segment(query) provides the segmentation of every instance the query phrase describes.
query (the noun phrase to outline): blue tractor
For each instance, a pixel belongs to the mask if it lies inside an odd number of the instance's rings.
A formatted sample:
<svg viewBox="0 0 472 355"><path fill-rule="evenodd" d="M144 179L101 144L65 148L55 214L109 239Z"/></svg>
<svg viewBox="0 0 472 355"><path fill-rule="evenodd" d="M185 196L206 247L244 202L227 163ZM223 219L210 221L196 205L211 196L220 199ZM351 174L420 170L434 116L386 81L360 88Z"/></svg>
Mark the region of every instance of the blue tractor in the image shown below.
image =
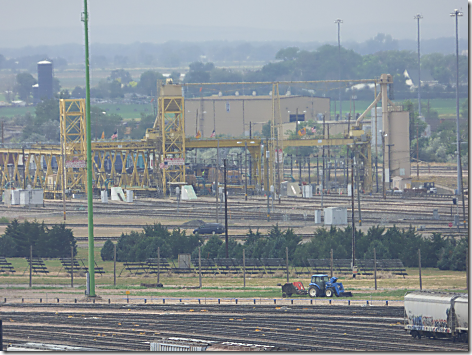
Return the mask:
<svg viewBox="0 0 472 355"><path fill-rule="evenodd" d="M312 276L311 281L309 285L308 293L310 297L322 297L324 296L329 297L333 297L334 294L337 297L352 297L352 292L345 292L342 282L337 282L338 278L337 277L333 277L330 279L328 275L322 274L316 274Z"/></svg>

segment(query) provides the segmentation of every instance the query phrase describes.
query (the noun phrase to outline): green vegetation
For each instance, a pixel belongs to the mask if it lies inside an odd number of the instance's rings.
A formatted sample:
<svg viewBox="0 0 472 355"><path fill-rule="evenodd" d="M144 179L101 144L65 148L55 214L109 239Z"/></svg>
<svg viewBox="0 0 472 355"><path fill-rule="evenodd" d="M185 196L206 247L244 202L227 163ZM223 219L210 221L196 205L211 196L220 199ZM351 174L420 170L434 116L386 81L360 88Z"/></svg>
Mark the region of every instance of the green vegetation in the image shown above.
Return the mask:
<svg viewBox="0 0 472 355"><path fill-rule="evenodd" d="M175 228L172 232L160 224L149 225L144 227L142 232L137 232L133 231L129 234L122 234L117 243L117 261L144 261L148 258L157 258L157 254L158 246L160 249L160 256L164 258L175 259L182 253L190 253L202 243L199 237L195 235L187 236L185 232ZM103 260L112 260L113 257L110 258L110 250L113 251L109 243L103 246L105 250L102 254Z"/></svg>
<svg viewBox="0 0 472 355"><path fill-rule="evenodd" d="M71 230L66 228L64 224L55 225L50 228L46 227L44 223L40 223L36 221L31 222L25 221L21 224L15 219L9 223L2 238L0 240L0 255L7 257L29 257L30 253L30 245L33 249L33 256L38 257L50 257L54 258L66 256L70 256L72 246L74 249L74 254L77 254L76 243Z"/></svg>
<svg viewBox="0 0 472 355"><path fill-rule="evenodd" d="M443 238L439 233L434 233L432 238L424 238L412 228L400 229L396 227L388 228L373 226L365 233L356 229L356 259L373 259L373 251L375 247L377 259L400 259L406 267L418 267L418 249L422 250L422 267L437 267L442 270L452 270L461 271L465 270L465 261L468 248L468 238L462 238L458 240L450 237ZM243 248L247 258L285 258L286 248L288 248L289 264L298 267L309 265L307 259L324 259L329 257L332 248L335 259L351 259L352 230L350 226L343 229L332 227L328 230L323 228L316 229L312 238L308 242L301 244L301 238L290 229L283 231L275 224L264 237L259 231L254 232L250 229L244 244L240 244L233 240L229 240L228 251L228 257L242 259ZM187 237L184 232L174 228L171 234L166 228L159 224L144 227L144 231L127 234L122 234L117 244L117 261L144 261L148 258L157 258L157 247L160 247L161 257L176 259L179 253L191 253L194 259L198 257L198 248L202 243L198 235ZM214 235L202 247L201 252L202 258L222 258L226 256L226 245L218 236ZM101 251L102 260L113 260L113 245L112 241L107 241Z"/></svg>

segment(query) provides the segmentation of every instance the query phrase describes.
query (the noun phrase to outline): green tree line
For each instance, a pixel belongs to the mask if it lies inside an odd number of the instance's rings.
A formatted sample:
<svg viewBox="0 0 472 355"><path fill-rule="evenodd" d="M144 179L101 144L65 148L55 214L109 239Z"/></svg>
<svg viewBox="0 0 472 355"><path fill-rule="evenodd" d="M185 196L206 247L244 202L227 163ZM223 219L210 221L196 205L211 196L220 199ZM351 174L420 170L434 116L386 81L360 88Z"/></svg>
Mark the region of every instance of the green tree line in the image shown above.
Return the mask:
<svg viewBox="0 0 472 355"><path fill-rule="evenodd" d="M77 249L76 242L71 229L66 228L65 224L57 224L49 228L43 223L36 221L30 222L26 220L22 223L15 219L8 224L4 233L0 240L0 255L7 257L30 257L30 246L32 246L34 257L47 257L51 258L66 257L70 257L72 246L74 255L77 255Z"/></svg>
<svg viewBox="0 0 472 355"><path fill-rule="evenodd" d="M418 249L421 249L423 267L436 267L442 270L465 270L466 253L468 252L468 238L462 238L458 240L451 237L444 237L439 233L434 233L430 238L424 237L412 228L401 229L397 227L387 228L373 225L365 234L359 230L355 231L357 259L373 259L374 247L377 259L400 259L406 267L418 267ZM258 231L248 230L244 243L239 243L231 238L228 243L228 257L241 259L244 248L246 258L285 258L287 247L290 265L303 266L308 265L307 259L325 259L330 257L331 248L335 259L350 259L352 255L352 230L350 226L343 229L334 227L329 229L317 228L308 242L302 244L302 238L291 229L281 230L277 224L264 235ZM191 253L194 260L198 257L198 247L201 247L201 258L224 258L226 254L226 245L219 236L213 235L204 245L199 235L186 236L184 231L175 228L172 232L160 224L144 227L142 232L123 233L117 243L117 261L126 261L135 262L157 257L157 247L160 247L160 256L174 260L182 253ZM107 241L101 251L102 260L113 260L113 242Z"/></svg>

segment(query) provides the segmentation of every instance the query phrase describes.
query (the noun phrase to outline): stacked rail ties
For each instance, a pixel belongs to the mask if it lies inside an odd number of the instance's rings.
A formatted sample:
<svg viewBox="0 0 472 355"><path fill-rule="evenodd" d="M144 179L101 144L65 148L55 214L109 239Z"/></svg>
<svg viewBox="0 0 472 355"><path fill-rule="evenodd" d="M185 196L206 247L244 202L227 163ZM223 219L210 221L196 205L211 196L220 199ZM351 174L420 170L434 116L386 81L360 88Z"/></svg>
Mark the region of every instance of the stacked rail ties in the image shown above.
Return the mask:
<svg viewBox="0 0 472 355"><path fill-rule="evenodd" d="M404 308L395 306L340 306L312 305L306 299L304 304L286 306L257 304L210 305L181 303L171 304L110 305L106 304L23 304L3 303L2 309L4 349L9 345L19 347L28 342L92 348L102 350L139 350L144 351L157 348L177 351L188 350L188 346L199 347L203 350L220 349L236 349L298 351L343 351L348 350L371 351L468 351L468 344L449 340L415 339L404 330Z"/></svg>

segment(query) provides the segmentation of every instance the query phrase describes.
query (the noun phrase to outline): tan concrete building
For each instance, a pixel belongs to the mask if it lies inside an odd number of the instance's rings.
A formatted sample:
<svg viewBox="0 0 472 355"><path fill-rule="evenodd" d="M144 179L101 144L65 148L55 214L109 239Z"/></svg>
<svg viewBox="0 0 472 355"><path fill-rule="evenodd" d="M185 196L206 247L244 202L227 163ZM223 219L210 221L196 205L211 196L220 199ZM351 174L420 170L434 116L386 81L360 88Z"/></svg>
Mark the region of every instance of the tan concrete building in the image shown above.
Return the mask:
<svg viewBox="0 0 472 355"><path fill-rule="evenodd" d="M217 134L224 134L232 136L249 136L250 123L252 127L252 132L261 131L262 125L272 119L272 96L219 96L185 99L185 128L186 136L195 136L199 130L204 138L209 138L214 129ZM330 120L330 99L321 97L287 96L280 96L280 107L282 123L295 121L298 108L298 121L318 120L318 114L326 114L326 120ZM276 107L276 117L278 117L278 112Z"/></svg>

